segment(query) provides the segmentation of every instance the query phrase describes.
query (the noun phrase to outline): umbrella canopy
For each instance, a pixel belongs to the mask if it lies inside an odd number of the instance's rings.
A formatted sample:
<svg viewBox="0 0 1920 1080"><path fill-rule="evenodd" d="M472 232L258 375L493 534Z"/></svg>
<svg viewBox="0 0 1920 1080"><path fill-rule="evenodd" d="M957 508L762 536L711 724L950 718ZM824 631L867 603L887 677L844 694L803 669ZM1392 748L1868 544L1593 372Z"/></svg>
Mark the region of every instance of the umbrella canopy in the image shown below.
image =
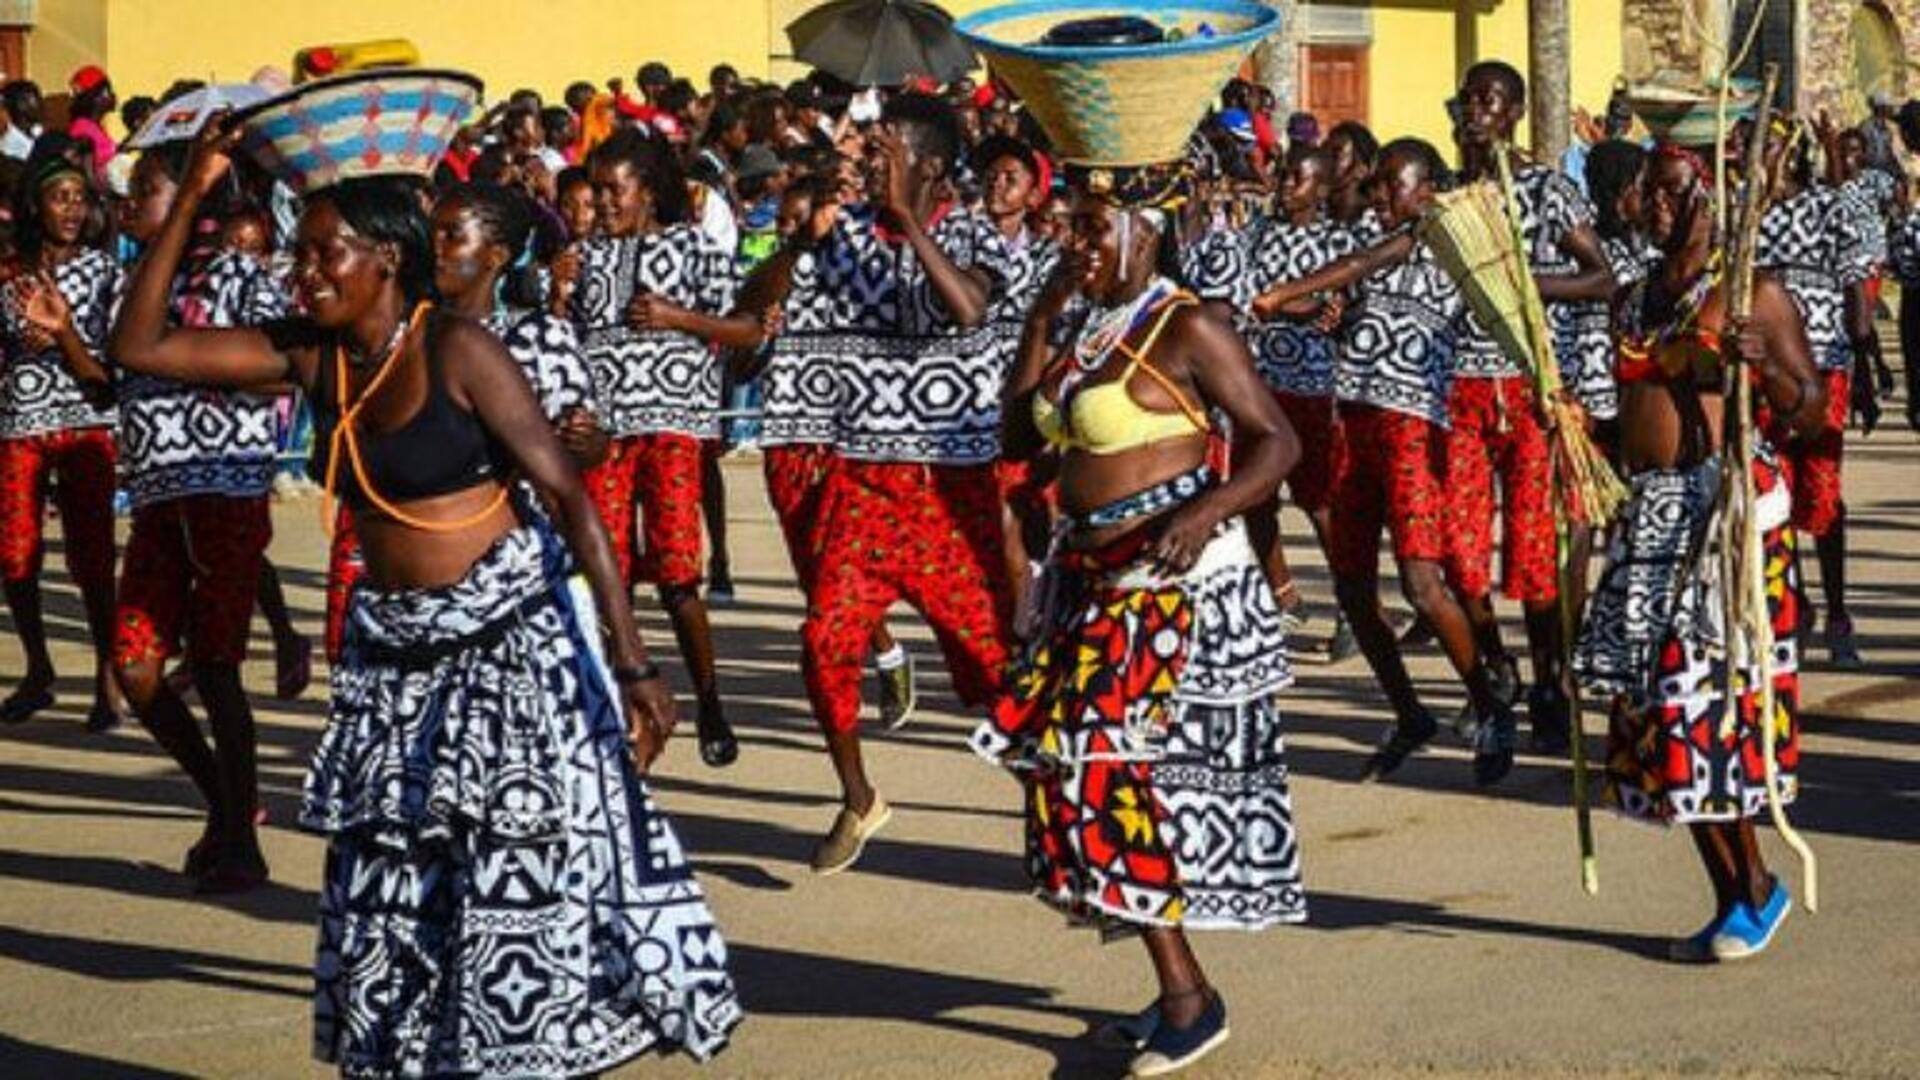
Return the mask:
<svg viewBox="0 0 1920 1080"><path fill-rule="evenodd" d="M145 149L168 142L191 139L198 135L210 117L220 112L241 110L273 96L269 89L249 83L208 85L159 106L128 142L132 149Z"/></svg>
<svg viewBox="0 0 1920 1080"><path fill-rule="evenodd" d="M937 5L919 0L832 0L805 13L786 28L796 58L855 86L896 86L921 75L949 83L977 65L973 50L954 32L952 17Z"/></svg>

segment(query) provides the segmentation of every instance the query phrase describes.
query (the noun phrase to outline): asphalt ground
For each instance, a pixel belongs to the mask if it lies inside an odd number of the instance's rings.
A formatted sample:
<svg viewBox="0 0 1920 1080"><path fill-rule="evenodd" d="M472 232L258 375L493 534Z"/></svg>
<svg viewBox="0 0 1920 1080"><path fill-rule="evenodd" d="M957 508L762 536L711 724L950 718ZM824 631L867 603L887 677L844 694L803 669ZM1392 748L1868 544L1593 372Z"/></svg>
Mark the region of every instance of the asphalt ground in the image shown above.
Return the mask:
<svg viewBox="0 0 1920 1080"><path fill-rule="evenodd" d="M1741 964L1684 968L1664 961L1665 941L1704 922L1710 895L1686 837L1598 815L1600 894L1580 890L1567 763L1524 755L1511 778L1489 793L1471 786L1468 750L1447 738L1384 784L1353 779L1388 713L1362 660L1331 666L1313 649L1330 627L1330 585L1301 518L1288 514L1290 553L1319 619L1308 627L1285 710L1312 918L1303 927L1199 938L1198 953L1230 1003L1234 1038L1192 1076L1920 1075L1920 937L1912 923L1920 881L1920 444L1893 405L1883 431L1848 448L1852 594L1866 670L1832 671L1816 642L1805 677L1803 794L1792 814L1821 856L1821 911L1796 911L1769 955ZM687 842L731 946L732 968L750 1015L729 1050L699 1072L714 1077L1108 1076L1124 1071L1124 1059L1091 1046L1089 1027L1143 1005L1154 992L1142 949L1073 930L1023 892L1017 788L964 749L968 727L922 624L902 608L892 619L922 663L923 712L898 734L868 728L870 770L897 813L853 873L816 879L806 859L835 812L836 789L798 679L801 606L752 460L727 465L738 604L715 614L724 690L744 743L740 763L720 772L700 765L688 724L655 774L656 791ZM325 719L324 678L295 703L271 701L271 644L258 624L245 680L256 693L271 886L218 903L192 897L175 867L199 830L193 789L137 727L98 737L81 730L89 689L80 605L54 558L47 601L61 675L58 706L0 734L0 1075L21 1077L318 1076L308 1057L310 968L321 842L290 829L305 760ZM273 551L300 626L318 636L325 545L312 499L278 505ZM1413 658L1423 695L1448 712L1461 697L1437 652ZM663 619L643 601L648 639L685 689ZM688 1060L654 1058L617 1075L693 1076ZM1767 857L1797 889L1799 867L1767 832ZM0 681L23 666L11 629L0 637ZM1601 717L1586 720L1595 758Z"/></svg>

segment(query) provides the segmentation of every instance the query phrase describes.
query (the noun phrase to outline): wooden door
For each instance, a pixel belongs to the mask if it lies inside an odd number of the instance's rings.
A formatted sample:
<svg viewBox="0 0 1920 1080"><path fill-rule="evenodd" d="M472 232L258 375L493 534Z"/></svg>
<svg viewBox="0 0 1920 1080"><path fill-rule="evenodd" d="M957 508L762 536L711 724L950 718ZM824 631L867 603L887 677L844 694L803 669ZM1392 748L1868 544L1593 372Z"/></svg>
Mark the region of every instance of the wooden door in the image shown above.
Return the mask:
<svg viewBox="0 0 1920 1080"><path fill-rule="evenodd" d="M16 80L26 77L26 27L17 25L0 25L0 82Z"/></svg>
<svg viewBox="0 0 1920 1080"><path fill-rule="evenodd" d="M1368 84L1368 64L1369 46L1361 44L1310 44L1303 47L1304 91L1303 108L1315 116L1324 132L1341 121L1352 120L1367 123L1369 115Z"/></svg>

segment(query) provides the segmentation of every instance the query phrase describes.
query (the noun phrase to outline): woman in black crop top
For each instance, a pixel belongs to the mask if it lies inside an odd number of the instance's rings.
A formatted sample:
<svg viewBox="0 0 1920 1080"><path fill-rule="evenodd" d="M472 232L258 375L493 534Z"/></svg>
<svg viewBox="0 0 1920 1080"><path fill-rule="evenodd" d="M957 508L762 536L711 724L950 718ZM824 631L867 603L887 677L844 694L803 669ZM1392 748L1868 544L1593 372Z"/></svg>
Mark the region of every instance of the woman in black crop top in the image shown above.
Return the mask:
<svg viewBox="0 0 1920 1080"><path fill-rule="evenodd" d="M384 589L452 585L517 521L509 507L478 513L497 501L508 470L526 476L558 511L559 525L594 587L594 598L612 627L611 658L619 670L652 671L615 570L608 539L572 465L514 362L494 337L472 322L446 317L413 318L414 308L431 294L433 268L427 221L406 181L383 178L349 181L310 195L295 239L294 285L309 316L268 327L228 330L169 329L165 315L167 285L188 241L193 213L230 164L224 146L204 142L196 153L168 224L137 271L112 337L112 354L129 370L211 385L248 388L297 382L312 398L324 446L338 417L336 371L346 372L345 401L356 404L391 351L393 370L360 410L357 436L376 496L403 519L370 504L357 481L342 486L359 515L371 582ZM624 683L635 738L653 759L674 722L673 701L658 678ZM338 476L352 476L350 463L341 461Z"/></svg>
<svg viewBox="0 0 1920 1080"><path fill-rule="evenodd" d="M504 1061L557 1060L568 1074L602 1072L656 1043L681 1045L701 1060L720 1050L739 1014L721 940L679 845L639 775L664 747L676 720L673 701L641 643L606 532L567 453L507 349L480 323L432 309L433 249L416 188L392 176L349 180L308 193L295 244L294 282L308 317L254 330L168 329L165 300L199 203L228 168L227 143L211 135L198 145L168 222L136 273L111 343L129 370L209 385L244 388L298 382L313 399L327 485L351 504L367 571L351 599L329 718L305 783L299 824L329 837L316 969L316 1054L351 1070L485 1072ZM525 1024L493 989L488 957L525 956L548 993L539 1025ZM581 933L556 937L518 932L530 891ZM516 479L529 481L554 518L519 511ZM394 984L417 990L399 1009L385 1003ZM566 870L534 883L523 870L533 864ZM647 986L602 976L647 968Z"/></svg>

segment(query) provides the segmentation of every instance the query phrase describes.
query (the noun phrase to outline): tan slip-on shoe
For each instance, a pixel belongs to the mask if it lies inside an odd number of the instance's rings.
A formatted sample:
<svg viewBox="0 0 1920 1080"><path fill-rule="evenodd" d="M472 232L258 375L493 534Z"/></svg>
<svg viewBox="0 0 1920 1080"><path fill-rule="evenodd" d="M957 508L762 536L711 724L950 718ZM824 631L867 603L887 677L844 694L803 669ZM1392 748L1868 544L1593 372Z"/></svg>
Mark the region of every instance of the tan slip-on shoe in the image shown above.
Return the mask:
<svg viewBox="0 0 1920 1080"><path fill-rule="evenodd" d="M890 821L891 808L877 791L871 806L863 817L848 807L842 807L831 829L815 849L811 864L813 872L824 876L838 873L850 867L858 860L868 840Z"/></svg>

